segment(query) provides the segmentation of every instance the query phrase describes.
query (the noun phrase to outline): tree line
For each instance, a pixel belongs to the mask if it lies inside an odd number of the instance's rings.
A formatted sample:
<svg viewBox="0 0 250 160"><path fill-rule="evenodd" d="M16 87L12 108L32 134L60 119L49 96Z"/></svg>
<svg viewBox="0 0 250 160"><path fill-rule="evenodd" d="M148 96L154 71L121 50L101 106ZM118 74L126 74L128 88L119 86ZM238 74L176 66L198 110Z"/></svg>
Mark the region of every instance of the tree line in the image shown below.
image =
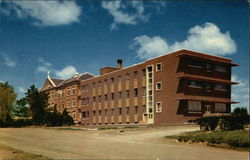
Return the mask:
<svg viewBox="0 0 250 160"><path fill-rule="evenodd" d="M66 109L61 113L57 111L57 105L53 106L53 109L49 108L48 99L48 94L45 92L41 92L33 85L28 89L23 98L16 100L17 96L15 92L13 87L7 82L4 83L0 82L0 127L18 127L34 125L43 126L57 126L70 125L74 124L73 118L69 115Z"/></svg>

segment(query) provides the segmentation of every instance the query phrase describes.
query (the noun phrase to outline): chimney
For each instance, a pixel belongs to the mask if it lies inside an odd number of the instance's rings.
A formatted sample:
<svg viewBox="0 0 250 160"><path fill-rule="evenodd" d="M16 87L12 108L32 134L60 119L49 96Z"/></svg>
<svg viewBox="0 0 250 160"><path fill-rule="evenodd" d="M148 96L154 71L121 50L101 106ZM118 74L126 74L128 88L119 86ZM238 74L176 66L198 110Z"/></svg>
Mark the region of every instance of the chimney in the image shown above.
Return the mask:
<svg viewBox="0 0 250 160"><path fill-rule="evenodd" d="M122 59L117 59L117 63L118 67L116 68L121 69L122 67Z"/></svg>

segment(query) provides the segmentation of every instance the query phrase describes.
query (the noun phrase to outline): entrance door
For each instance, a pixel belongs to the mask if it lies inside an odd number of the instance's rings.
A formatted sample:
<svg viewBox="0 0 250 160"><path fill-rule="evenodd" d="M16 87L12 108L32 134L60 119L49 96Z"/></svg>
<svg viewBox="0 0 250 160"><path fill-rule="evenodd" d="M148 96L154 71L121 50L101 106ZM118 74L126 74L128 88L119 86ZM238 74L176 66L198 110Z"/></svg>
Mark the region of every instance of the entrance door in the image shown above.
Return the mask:
<svg viewBox="0 0 250 160"><path fill-rule="evenodd" d="M211 112L211 105L205 105L205 114L210 114Z"/></svg>

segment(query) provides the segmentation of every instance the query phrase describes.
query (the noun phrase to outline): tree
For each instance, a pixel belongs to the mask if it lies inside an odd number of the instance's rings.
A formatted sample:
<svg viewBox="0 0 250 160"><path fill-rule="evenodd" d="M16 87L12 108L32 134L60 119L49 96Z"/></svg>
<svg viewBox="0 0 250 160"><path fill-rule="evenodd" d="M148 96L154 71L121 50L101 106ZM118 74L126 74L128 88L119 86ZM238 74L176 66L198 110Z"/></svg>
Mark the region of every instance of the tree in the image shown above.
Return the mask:
<svg viewBox="0 0 250 160"><path fill-rule="evenodd" d="M17 100L15 105L14 106L13 111L13 115L17 116L18 117L28 117L28 113L29 109L27 105L28 105L28 103L26 97L23 98L18 100Z"/></svg>
<svg viewBox="0 0 250 160"><path fill-rule="evenodd" d="M239 116L247 116L248 114L247 109L243 107L238 107L240 108L235 108L232 114L232 115Z"/></svg>
<svg viewBox="0 0 250 160"><path fill-rule="evenodd" d="M68 113L66 109L64 109L62 115L63 115L63 119L64 125L70 125L74 124L74 120L73 119Z"/></svg>
<svg viewBox="0 0 250 160"><path fill-rule="evenodd" d="M32 118L35 125L43 125L44 123L46 111L45 110L48 106L48 94L44 92L39 92L37 88L33 85L28 90L26 94L27 101L29 105L31 113Z"/></svg>
<svg viewBox="0 0 250 160"><path fill-rule="evenodd" d="M57 107L55 104L53 110L54 111L46 110L45 121L46 126L62 126L63 124L63 117L61 113L57 111Z"/></svg>
<svg viewBox="0 0 250 160"><path fill-rule="evenodd" d="M9 119L10 118L10 114L12 110L14 102L15 102L17 95L14 91L13 87L12 86L7 83L9 82L4 82L6 83L0 83L0 120L5 121Z"/></svg>

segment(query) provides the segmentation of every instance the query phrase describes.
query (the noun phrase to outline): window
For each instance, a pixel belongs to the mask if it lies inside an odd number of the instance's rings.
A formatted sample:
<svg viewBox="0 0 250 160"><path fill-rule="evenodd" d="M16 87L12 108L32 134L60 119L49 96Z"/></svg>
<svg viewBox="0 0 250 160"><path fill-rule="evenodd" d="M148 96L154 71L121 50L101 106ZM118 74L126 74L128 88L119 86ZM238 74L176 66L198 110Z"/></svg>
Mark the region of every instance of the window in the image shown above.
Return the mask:
<svg viewBox="0 0 250 160"><path fill-rule="evenodd" d="M88 98L83 98L82 101L82 105L86 105L89 104L89 98L87 97Z"/></svg>
<svg viewBox="0 0 250 160"><path fill-rule="evenodd" d="M129 73L126 73L126 80L129 80Z"/></svg>
<svg viewBox="0 0 250 160"><path fill-rule="evenodd" d="M111 112L111 116L114 116L114 109L112 107Z"/></svg>
<svg viewBox="0 0 250 160"><path fill-rule="evenodd" d="M194 87L201 88L201 81L191 80L189 82L189 87Z"/></svg>
<svg viewBox="0 0 250 160"><path fill-rule="evenodd" d="M64 109L64 104L62 104L62 109Z"/></svg>
<svg viewBox="0 0 250 160"><path fill-rule="evenodd" d="M99 103L101 103L101 95L99 95Z"/></svg>
<svg viewBox="0 0 250 160"><path fill-rule="evenodd" d="M126 114L129 115L130 113L130 107L126 107Z"/></svg>
<svg viewBox="0 0 250 160"><path fill-rule="evenodd" d="M111 78L111 82L113 85L114 81L114 77Z"/></svg>
<svg viewBox="0 0 250 160"><path fill-rule="evenodd" d="M93 96L93 102L96 102L96 98L97 97Z"/></svg>
<svg viewBox="0 0 250 160"><path fill-rule="evenodd" d="M73 100L72 103L72 107L75 107L75 100Z"/></svg>
<svg viewBox="0 0 250 160"><path fill-rule="evenodd" d="M206 66L206 70L211 70L211 64L207 63Z"/></svg>
<svg viewBox="0 0 250 160"><path fill-rule="evenodd" d="M162 112L162 102L157 102L156 105L156 112Z"/></svg>
<svg viewBox="0 0 250 160"><path fill-rule="evenodd" d="M134 91L134 97L138 97L138 88L135 88Z"/></svg>
<svg viewBox="0 0 250 160"><path fill-rule="evenodd" d="M188 111L191 112L201 112L201 102L199 101L188 101Z"/></svg>
<svg viewBox="0 0 250 160"><path fill-rule="evenodd" d="M93 111L93 116L96 116L96 111Z"/></svg>
<svg viewBox="0 0 250 160"><path fill-rule="evenodd" d="M106 93L104 96L104 100L107 101L108 97Z"/></svg>
<svg viewBox="0 0 250 160"><path fill-rule="evenodd" d="M138 113L138 106L134 106L134 114L137 115Z"/></svg>
<svg viewBox="0 0 250 160"><path fill-rule="evenodd" d="M114 100L115 96L114 93L111 93L111 100Z"/></svg>
<svg viewBox="0 0 250 160"><path fill-rule="evenodd" d="M212 84L210 83L206 83L206 91L208 91L208 92L212 90Z"/></svg>
<svg viewBox="0 0 250 160"><path fill-rule="evenodd" d="M142 74L144 78L146 75L146 69L142 69Z"/></svg>
<svg viewBox="0 0 250 160"><path fill-rule="evenodd" d="M93 88L96 87L95 82L93 82Z"/></svg>
<svg viewBox="0 0 250 160"><path fill-rule="evenodd" d="M88 89L88 85L83 85L81 89L83 91L87 91Z"/></svg>
<svg viewBox="0 0 250 160"><path fill-rule="evenodd" d="M104 112L105 116L107 116L107 114L108 110L106 108Z"/></svg>
<svg viewBox="0 0 250 160"><path fill-rule="evenodd" d="M104 80L104 85L107 85L107 79Z"/></svg>
<svg viewBox="0 0 250 160"><path fill-rule="evenodd" d="M153 68L154 67L151 66L147 67L148 71L148 72L152 72Z"/></svg>
<svg viewBox="0 0 250 160"><path fill-rule="evenodd" d="M102 112L103 111L99 110L99 116L101 116Z"/></svg>
<svg viewBox="0 0 250 160"><path fill-rule="evenodd" d="M218 65L216 65L215 68L216 71L222 72L226 72L226 67Z"/></svg>
<svg viewBox="0 0 250 160"><path fill-rule="evenodd" d="M215 112L226 112L226 104L224 103L215 103Z"/></svg>
<svg viewBox="0 0 250 160"><path fill-rule="evenodd" d="M202 68L202 62L193 60L190 60L189 64L188 65L188 66L198 68Z"/></svg>
<svg viewBox="0 0 250 160"><path fill-rule="evenodd" d="M137 79L138 77L138 71L134 71L134 78Z"/></svg>
<svg viewBox="0 0 250 160"><path fill-rule="evenodd" d="M82 117L85 118L86 118L86 112L82 112Z"/></svg>
<svg viewBox="0 0 250 160"><path fill-rule="evenodd" d="M70 89L68 89L67 92L68 95L70 95Z"/></svg>
<svg viewBox="0 0 250 160"><path fill-rule="evenodd" d="M129 90L126 90L126 98L129 98Z"/></svg>
<svg viewBox="0 0 250 160"><path fill-rule="evenodd" d="M70 101L67 102L67 107L70 107L71 105Z"/></svg>
<svg viewBox="0 0 250 160"><path fill-rule="evenodd" d="M216 84L215 86L215 90L227 91L227 88L225 84Z"/></svg>
<svg viewBox="0 0 250 160"><path fill-rule="evenodd" d="M75 92L75 88L72 89L72 93L74 96Z"/></svg>
<svg viewBox="0 0 250 160"><path fill-rule="evenodd" d="M118 82L121 82L122 81L122 77L120 76L118 76Z"/></svg>
<svg viewBox="0 0 250 160"><path fill-rule="evenodd" d="M101 87L101 81L98 81L98 87Z"/></svg>
<svg viewBox="0 0 250 160"><path fill-rule="evenodd" d="M162 83L161 82L157 82L156 85L156 90L161 90L162 88Z"/></svg>
<svg viewBox="0 0 250 160"><path fill-rule="evenodd" d="M146 87L143 87L142 90L142 96L145 96L146 94Z"/></svg>
<svg viewBox="0 0 250 160"><path fill-rule="evenodd" d="M119 108L119 115L122 115L122 108Z"/></svg>
<svg viewBox="0 0 250 160"><path fill-rule="evenodd" d="M143 111L143 113L146 113L146 105L142 105Z"/></svg>
<svg viewBox="0 0 250 160"><path fill-rule="evenodd" d="M85 118L89 118L89 111L85 111L87 112L82 112L82 117Z"/></svg>
<svg viewBox="0 0 250 160"><path fill-rule="evenodd" d="M120 100L122 97L122 92L120 92L122 91L118 92L118 96Z"/></svg>
<svg viewBox="0 0 250 160"><path fill-rule="evenodd" d="M156 71L161 71L162 69L162 65L163 64L159 63L157 64L156 65Z"/></svg>

